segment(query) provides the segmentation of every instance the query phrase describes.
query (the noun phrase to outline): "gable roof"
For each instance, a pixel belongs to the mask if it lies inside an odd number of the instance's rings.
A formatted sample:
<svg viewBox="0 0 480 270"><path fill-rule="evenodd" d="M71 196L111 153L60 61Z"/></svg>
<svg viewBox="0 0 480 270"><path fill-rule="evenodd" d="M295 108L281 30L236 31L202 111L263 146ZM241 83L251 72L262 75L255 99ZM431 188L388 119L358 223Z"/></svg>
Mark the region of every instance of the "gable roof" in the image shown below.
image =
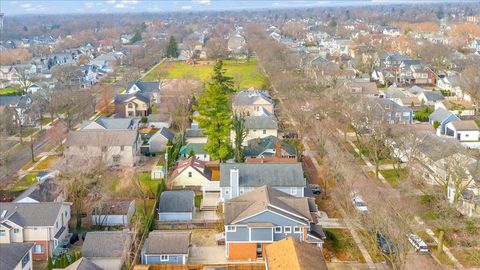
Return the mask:
<svg viewBox="0 0 480 270"><path fill-rule="evenodd" d="M278 124L274 117L272 116L260 115L262 116L247 116L245 119L245 127L248 129L278 129Z"/></svg>
<svg viewBox="0 0 480 270"><path fill-rule="evenodd" d="M6 210L6 214L4 218L0 220L0 224L7 220L9 220L20 226L54 226L57 218L59 215L63 205L67 204L69 203L53 202L41 202L37 203L0 203L0 213Z"/></svg>
<svg viewBox="0 0 480 270"><path fill-rule="evenodd" d="M131 243L131 233L124 231L98 231L94 232L87 232L82 248L82 255L87 258L109 257L113 257L120 258L124 256L129 247Z"/></svg>
<svg viewBox="0 0 480 270"><path fill-rule="evenodd" d="M230 179L230 169L239 169L239 186L244 187L259 187L265 185L280 187L300 187L305 186L305 182L301 163L297 163L291 164L284 164L286 163L278 164L273 163L257 164L235 163L220 163L220 187L227 187L231 186Z"/></svg>
<svg viewBox="0 0 480 270"><path fill-rule="evenodd" d="M130 146L134 145L137 140L138 134L136 130L82 130L80 131L70 131L67 136L66 146Z"/></svg>
<svg viewBox="0 0 480 270"><path fill-rule="evenodd" d="M150 232L148 237L145 242L144 249L145 247L145 254L188 254L190 241L190 237L191 231L155 231Z"/></svg>
<svg viewBox="0 0 480 270"><path fill-rule="evenodd" d="M82 257L64 269L67 270L102 270L102 268L98 266L88 259L83 257Z"/></svg>
<svg viewBox="0 0 480 270"><path fill-rule="evenodd" d="M194 208L194 201L195 193L192 191L164 191L160 196L159 208L159 212L163 213L172 212L193 212Z"/></svg>
<svg viewBox="0 0 480 270"><path fill-rule="evenodd" d="M266 90L245 90L239 92L232 97L232 103L236 106L247 106L252 105L259 100L263 99L264 100L269 103L273 105L273 101Z"/></svg>
<svg viewBox="0 0 480 270"><path fill-rule="evenodd" d="M457 120L459 121L454 121L450 122L457 131L476 131L480 130L480 128L479 128L474 120Z"/></svg>
<svg viewBox="0 0 480 270"><path fill-rule="evenodd" d="M15 202L26 198L30 198L38 202L52 202L61 194L60 187L51 177L32 186L23 192L17 197L15 198Z"/></svg>
<svg viewBox="0 0 480 270"><path fill-rule="evenodd" d="M176 136L167 129L168 128L163 127L155 133L149 140L150 141L154 140L154 138L161 136L170 141L173 141L175 137Z"/></svg>
<svg viewBox="0 0 480 270"><path fill-rule="evenodd" d="M26 254L33 248L33 243L0 243L0 269L5 270L12 270L16 268L16 267L21 261L25 254Z"/></svg>
<svg viewBox="0 0 480 270"><path fill-rule="evenodd" d="M263 156L275 156L276 144L279 139L272 135L264 138L259 139L252 139L247 142L248 144L244 149L244 156L257 156L263 153ZM285 151L291 155L297 155L297 151L295 146L288 144L281 140L281 149Z"/></svg>
<svg viewBox="0 0 480 270"><path fill-rule="evenodd" d="M242 221L251 216L258 214L267 210L274 213L285 216L298 222L304 224L312 220L309 207L308 198L302 197L295 197L268 186L262 186L254 190L229 200L224 203L224 220L225 224L234 224ZM266 220L266 222L271 222L270 220Z"/></svg>
<svg viewBox="0 0 480 270"><path fill-rule="evenodd" d="M424 91L423 93L427 101L434 101L443 100L445 99L441 92L439 91Z"/></svg>
<svg viewBox="0 0 480 270"><path fill-rule="evenodd" d="M186 129L185 132L185 138L206 138L207 136L203 134L204 129Z"/></svg>
<svg viewBox="0 0 480 270"><path fill-rule="evenodd" d="M132 94L120 94L116 95L114 100L115 104L120 104L126 102L132 98L135 98L140 100L146 103L149 103L151 99L140 92L136 92Z"/></svg>
<svg viewBox="0 0 480 270"><path fill-rule="evenodd" d="M151 82L137 81L135 82L129 83L127 87L128 90L132 88L133 85L137 86L140 90L142 92L150 92L159 91L160 87L160 83L158 82Z"/></svg>
<svg viewBox="0 0 480 270"><path fill-rule="evenodd" d="M314 245L300 241L296 238L291 236L279 241L278 241L266 246L265 250L266 254L266 263L269 270L280 270L284 269L297 270L326 270L328 269L321 249ZM288 254L288 256L284 255Z"/></svg>
<svg viewBox="0 0 480 270"><path fill-rule="evenodd" d="M110 201L102 202L99 206L95 207L92 214L95 215L127 215L131 204L135 202L134 201L126 200L122 200L118 201Z"/></svg>
<svg viewBox="0 0 480 270"><path fill-rule="evenodd" d="M438 107L429 117L430 120L432 121L436 121L441 122L448 118L449 116L453 115L453 113L441 107Z"/></svg>
<svg viewBox="0 0 480 270"><path fill-rule="evenodd" d="M131 118L110 118L105 116L101 116L96 119L92 121L85 121L83 125L82 126L81 130L86 129L94 129L98 126L93 126L92 123L97 123L100 127L96 129L117 130L121 130L134 129L139 123L139 119Z"/></svg>
<svg viewBox="0 0 480 270"><path fill-rule="evenodd" d="M206 162L200 160L194 156L193 156L188 159L179 162L174 170L171 175L171 179L174 179L189 167L193 168L195 170L206 178L211 180L211 171L207 168L206 167Z"/></svg>
<svg viewBox="0 0 480 270"><path fill-rule="evenodd" d="M200 154L199 155L203 154L207 154L207 153L204 149L205 144L203 143L189 143L186 145L182 146L179 152L180 154L185 155L189 155L190 153L190 151L192 151L196 154Z"/></svg>

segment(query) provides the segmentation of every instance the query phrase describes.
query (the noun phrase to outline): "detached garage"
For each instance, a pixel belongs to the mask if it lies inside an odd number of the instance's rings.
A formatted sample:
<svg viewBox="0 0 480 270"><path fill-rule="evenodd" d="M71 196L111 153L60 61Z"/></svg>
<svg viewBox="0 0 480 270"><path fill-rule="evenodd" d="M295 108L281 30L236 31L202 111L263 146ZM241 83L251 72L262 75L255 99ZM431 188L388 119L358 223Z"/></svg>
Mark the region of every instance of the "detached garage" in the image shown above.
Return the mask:
<svg viewBox="0 0 480 270"><path fill-rule="evenodd" d="M192 220L193 213L195 210L195 206L194 201L195 193L192 191L165 191L160 195L159 210L159 221L187 221Z"/></svg>

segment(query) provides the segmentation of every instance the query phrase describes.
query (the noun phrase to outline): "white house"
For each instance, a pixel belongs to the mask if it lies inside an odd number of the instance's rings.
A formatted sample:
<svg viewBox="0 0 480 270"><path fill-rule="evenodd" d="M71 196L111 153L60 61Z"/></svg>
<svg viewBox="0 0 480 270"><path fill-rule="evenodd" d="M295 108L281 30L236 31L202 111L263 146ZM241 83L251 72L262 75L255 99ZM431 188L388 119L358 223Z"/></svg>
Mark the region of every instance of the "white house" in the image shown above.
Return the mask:
<svg viewBox="0 0 480 270"><path fill-rule="evenodd" d="M480 134L480 129L473 120L459 120L457 121L453 121L446 124L446 135L455 138L461 142L468 141L478 141Z"/></svg>
<svg viewBox="0 0 480 270"><path fill-rule="evenodd" d="M123 226L127 227L130 223L131 218L135 212L135 200L130 201L122 201L104 202L94 209L92 215L92 225L111 226Z"/></svg>

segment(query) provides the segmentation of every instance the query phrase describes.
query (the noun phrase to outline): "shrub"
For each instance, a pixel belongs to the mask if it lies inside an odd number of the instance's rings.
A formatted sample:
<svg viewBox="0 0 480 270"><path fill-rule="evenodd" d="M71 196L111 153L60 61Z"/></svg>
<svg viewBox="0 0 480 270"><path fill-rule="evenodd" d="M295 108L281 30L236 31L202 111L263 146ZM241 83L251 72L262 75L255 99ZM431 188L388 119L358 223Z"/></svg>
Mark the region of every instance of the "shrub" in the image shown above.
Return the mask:
<svg viewBox="0 0 480 270"><path fill-rule="evenodd" d="M466 221L465 229L470 233L473 234L477 232L478 231L478 227L476 223L473 219L470 219Z"/></svg>
<svg viewBox="0 0 480 270"><path fill-rule="evenodd" d="M148 118L145 116L144 115L141 119L141 123L147 123L148 122Z"/></svg>

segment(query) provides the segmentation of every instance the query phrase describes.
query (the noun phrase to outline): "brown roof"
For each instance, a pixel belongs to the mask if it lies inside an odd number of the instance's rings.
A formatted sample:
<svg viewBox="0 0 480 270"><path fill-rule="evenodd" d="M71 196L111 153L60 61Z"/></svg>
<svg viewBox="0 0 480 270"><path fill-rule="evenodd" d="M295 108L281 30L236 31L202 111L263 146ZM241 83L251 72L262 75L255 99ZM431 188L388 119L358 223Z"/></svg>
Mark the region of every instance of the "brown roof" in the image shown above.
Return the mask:
<svg viewBox="0 0 480 270"><path fill-rule="evenodd" d="M130 205L133 201L126 200L124 201L109 201L101 203L99 206L94 209L94 213L92 214L111 215L127 215Z"/></svg>
<svg viewBox="0 0 480 270"><path fill-rule="evenodd" d="M208 179L211 179L211 172L210 168L207 168L206 163L206 162L199 159L194 156L191 157L185 160L183 160L179 162L174 170L171 175L171 179L174 179L186 169L190 167L191 167L197 171Z"/></svg>
<svg viewBox="0 0 480 270"><path fill-rule="evenodd" d="M153 231L150 232L145 244L145 254L188 254L190 242L190 231Z"/></svg>
<svg viewBox="0 0 480 270"><path fill-rule="evenodd" d="M308 243L302 242L293 237L288 237L282 240L266 246L266 260L269 270L279 270L283 269L296 270L328 270L327 266L321 250L316 246Z"/></svg>
<svg viewBox="0 0 480 270"><path fill-rule="evenodd" d="M134 145L136 141L138 136L137 131L133 130L84 130L80 131L72 131L68 133L66 144L68 146L126 146L130 146Z"/></svg>
<svg viewBox="0 0 480 270"><path fill-rule="evenodd" d="M475 131L480 130L474 120L462 120L458 121L453 121L451 122L454 128L458 131L458 130L467 131Z"/></svg>
<svg viewBox="0 0 480 270"><path fill-rule="evenodd" d="M247 158L245 162L246 163L252 164L271 163L296 163L298 162L297 159L293 158L287 158L269 157L265 157L261 158Z"/></svg>

